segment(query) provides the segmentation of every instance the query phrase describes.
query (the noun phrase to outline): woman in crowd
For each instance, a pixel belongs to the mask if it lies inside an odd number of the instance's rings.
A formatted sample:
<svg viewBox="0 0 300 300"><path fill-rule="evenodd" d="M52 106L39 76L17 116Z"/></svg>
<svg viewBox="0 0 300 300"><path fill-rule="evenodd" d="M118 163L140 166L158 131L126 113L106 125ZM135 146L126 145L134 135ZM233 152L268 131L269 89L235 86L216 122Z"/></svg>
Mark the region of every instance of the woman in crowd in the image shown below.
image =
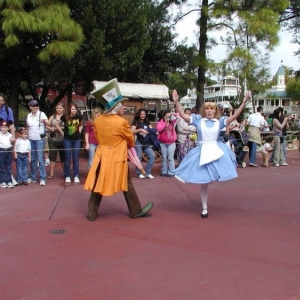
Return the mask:
<svg viewBox="0 0 300 300"><path fill-rule="evenodd" d="M287 122L288 118L286 116L283 120L281 124L280 119L282 112L278 109L276 109L273 114L273 121L272 123L274 135L274 143L273 158L272 156L273 162L275 167L283 166L287 166L288 165L285 160L283 151L282 150L281 144L283 140L283 135L282 131L285 126Z"/></svg>
<svg viewBox="0 0 300 300"><path fill-rule="evenodd" d="M93 109L90 120L86 122L85 129L85 149L88 150L88 170L91 167L95 152L97 145L98 147L98 142L95 136L94 129L94 122L96 118L100 115L101 115L101 109L97 107Z"/></svg>
<svg viewBox="0 0 300 300"><path fill-rule="evenodd" d="M153 149L149 143L148 144L149 139L148 139L147 135L151 134L150 131L152 127L146 113L145 109L140 109L136 112L134 120L131 125L131 129L134 135L136 135L136 144L135 148L138 156L142 162L142 155L143 151L148 157L148 161L145 169L146 175L141 174L138 168L136 168L137 175L140 179L147 178L152 179L155 177L151 174L155 158L155 155Z"/></svg>
<svg viewBox="0 0 300 300"><path fill-rule="evenodd" d="M157 130L159 134L158 139L160 143L161 149L162 159L162 163L161 176L171 177L175 176L175 166L174 155L176 147L175 141L177 140L177 135L175 129L178 119L178 118L174 116L171 112L166 112L162 115L162 119L157 123Z"/></svg>
<svg viewBox="0 0 300 300"><path fill-rule="evenodd" d="M177 157L178 163L180 163L189 151L195 147L195 140L196 139L192 138L194 133L196 137L196 129L193 125L189 125L184 119L180 118L177 124L176 130L177 132L177 146L176 144L177 152ZM187 107L184 111L185 114L190 115L191 115L191 109Z"/></svg>
<svg viewBox="0 0 300 300"><path fill-rule="evenodd" d="M53 179L54 177L54 172L56 164L57 157L57 153L59 153L60 160L63 167L64 158L65 160L65 155L63 145L63 136L61 132L63 132L64 128L64 124L63 122L59 122L64 113L64 107L63 103L59 103L55 106L53 115L51 115L49 119L50 125L49 127L47 124L47 128L49 132L48 139L49 150L50 168L50 174L47 179ZM56 124L57 124L60 123L60 127L61 131L60 131L56 128Z"/></svg>
<svg viewBox="0 0 300 300"><path fill-rule="evenodd" d="M201 106L200 115L186 115L180 106L178 93L174 89L173 94L173 99L176 104L176 109L184 120L188 123L194 125L197 129L197 134L199 141L199 145L190 151L175 171L176 178L185 183L201 184L200 194L202 205L202 209L201 218L208 218L208 209L207 205L208 195L208 187L211 182L216 181L223 181L232 179L237 177L236 166L236 158L234 153L230 150L228 146L219 140L220 131L240 115L248 100L251 94L249 93L245 96L240 106L232 116L220 116L220 111L215 102L206 102Z"/></svg>
<svg viewBox="0 0 300 300"><path fill-rule="evenodd" d="M37 164L38 162L40 177L40 185L45 187L46 183L46 171L44 159L44 150L45 144L46 130L45 125L51 125L45 113L39 110L39 103L35 100L30 100L29 105L31 112L27 116L26 122L28 130L28 139L30 140L31 148L31 159L30 168L31 170L29 176L28 183L32 183L36 182L36 178Z"/></svg>
<svg viewBox="0 0 300 300"><path fill-rule="evenodd" d="M79 174L79 155L81 144L81 132L83 127L82 122L82 118L80 114L78 114L77 107L75 103L71 102L68 106L68 112L60 118L59 122L56 125L57 131L58 129L63 136L63 145L65 152L64 169L65 183L71 183L71 175L70 164L72 158L73 164L73 173L74 183L80 183ZM60 126L62 122L65 124L63 132Z"/></svg>

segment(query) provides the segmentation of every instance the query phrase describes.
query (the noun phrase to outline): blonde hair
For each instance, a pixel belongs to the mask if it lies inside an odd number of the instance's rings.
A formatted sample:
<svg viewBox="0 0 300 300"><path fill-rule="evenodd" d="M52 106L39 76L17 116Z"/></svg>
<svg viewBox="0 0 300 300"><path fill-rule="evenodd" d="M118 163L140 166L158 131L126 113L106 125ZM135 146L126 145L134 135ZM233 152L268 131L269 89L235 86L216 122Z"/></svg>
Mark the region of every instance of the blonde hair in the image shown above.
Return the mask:
<svg viewBox="0 0 300 300"><path fill-rule="evenodd" d="M214 118L219 119L221 115L220 116L220 111L218 107L215 102L206 102L203 104L202 105L200 109L200 114L202 117L206 117L205 110L208 108L215 109L216 111L214 117Z"/></svg>
<svg viewBox="0 0 300 300"><path fill-rule="evenodd" d="M96 113L100 113L101 115L101 109L99 107L95 107L92 111L90 120L89 120L91 125L93 125L95 120L95 117Z"/></svg>

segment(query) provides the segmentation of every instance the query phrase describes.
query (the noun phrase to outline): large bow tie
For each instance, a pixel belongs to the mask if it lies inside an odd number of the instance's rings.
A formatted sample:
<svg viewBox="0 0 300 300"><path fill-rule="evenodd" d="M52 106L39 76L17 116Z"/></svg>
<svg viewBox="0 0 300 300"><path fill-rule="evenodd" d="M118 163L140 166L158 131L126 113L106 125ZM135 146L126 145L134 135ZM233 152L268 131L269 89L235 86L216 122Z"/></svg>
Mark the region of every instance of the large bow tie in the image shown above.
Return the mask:
<svg viewBox="0 0 300 300"><path fill-rule="evenodd" d="M212 121L215 122L219 120L215 118L211 119L206 118L202 118L202 120L206 122L207 121Z"/></svg>

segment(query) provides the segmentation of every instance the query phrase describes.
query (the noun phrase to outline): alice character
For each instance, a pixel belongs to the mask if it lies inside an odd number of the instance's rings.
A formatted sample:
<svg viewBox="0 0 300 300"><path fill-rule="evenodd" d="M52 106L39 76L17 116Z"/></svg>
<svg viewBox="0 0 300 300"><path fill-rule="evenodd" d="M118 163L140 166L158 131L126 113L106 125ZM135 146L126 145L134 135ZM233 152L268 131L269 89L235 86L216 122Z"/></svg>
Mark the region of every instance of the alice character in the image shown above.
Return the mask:
<svg viewBox="0 0 300 300"><path fill-rule="evenodd" d="M220 111L215 102L207 102L202 105L200 111L200 115L193 114L189 115L185 114L179 102L177 92L175 89L172 95L178 112L183 119L188 123L196 127L199 144L187 154L179 166L175 171L175 177L179 180L185 183L189 183L200 184L201 188L200 193L202 208L201 218L208 218L208 209L207 205L208 193L208 187L211 182L216 181L221 181L230 180L237 177L236 166L237 166L235 154L230 149L227 145L219 141L218 138L221 130L228 125L240 115L251 95L250 92L245 96L240 106L232 116L220 116Z"/></svg>

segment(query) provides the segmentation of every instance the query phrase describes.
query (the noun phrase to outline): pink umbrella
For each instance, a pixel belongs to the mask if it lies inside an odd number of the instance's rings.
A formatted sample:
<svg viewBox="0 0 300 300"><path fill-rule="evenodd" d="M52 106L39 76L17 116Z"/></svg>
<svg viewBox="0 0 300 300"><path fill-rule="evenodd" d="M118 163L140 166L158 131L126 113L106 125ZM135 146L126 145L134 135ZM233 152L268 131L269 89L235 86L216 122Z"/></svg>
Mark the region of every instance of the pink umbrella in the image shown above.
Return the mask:
<svg viewBox="0 0 300 300"><path fill-rule="evenodd" d="M138 168L143 175L146 175L146 173L142 166L142 165L139 158L138 157L136 151L134 147L129 147L128 150L128 157L131 162Z"/></svg>

